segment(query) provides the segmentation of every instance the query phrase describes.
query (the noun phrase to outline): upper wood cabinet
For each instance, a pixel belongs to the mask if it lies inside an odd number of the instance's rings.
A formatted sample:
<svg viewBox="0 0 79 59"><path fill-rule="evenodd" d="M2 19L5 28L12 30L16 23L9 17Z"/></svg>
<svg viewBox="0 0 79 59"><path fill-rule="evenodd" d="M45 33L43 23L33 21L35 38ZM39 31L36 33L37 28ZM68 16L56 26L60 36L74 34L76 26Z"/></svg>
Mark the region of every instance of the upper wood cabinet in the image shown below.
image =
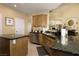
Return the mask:
<svg viewBox="0 0 79 59"><path fill-rule="evenodd" d="M32 16L32 25L33 27L37 27L38 23L38 17L36 16Z"/></svg>
<svg viewBox="0 0 79 59"><path fill-rule="evenodd" d="M47 15L43 15L41 16L42 20L41 18L42 24L42 26L45 27L47 26Z"/></svg>
<svg viewBox="0 0 79 59"><path fill-rule="evenodd" d="M32 26L35 27L47 27L47 15L43 14L39 15L37 15L33 16L32 21Z"/></svg>

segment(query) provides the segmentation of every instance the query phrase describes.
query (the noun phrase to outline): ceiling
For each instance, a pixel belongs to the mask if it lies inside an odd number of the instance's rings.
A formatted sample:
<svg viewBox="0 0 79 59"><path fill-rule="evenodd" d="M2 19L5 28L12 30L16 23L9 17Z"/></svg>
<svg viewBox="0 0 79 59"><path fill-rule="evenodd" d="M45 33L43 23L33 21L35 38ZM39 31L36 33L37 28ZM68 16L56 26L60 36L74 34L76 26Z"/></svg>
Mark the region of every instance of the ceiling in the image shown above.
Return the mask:
<svg viewBox="0 0 79 59"><path fill-rule="evenodd" d="M10 7L11 7L11 8L21 12L29 14L41 12L47 12L58 7L58 6L62 4L63 3L4 3L2 4ZM13 6L16 5L16 7Z"/></svg>

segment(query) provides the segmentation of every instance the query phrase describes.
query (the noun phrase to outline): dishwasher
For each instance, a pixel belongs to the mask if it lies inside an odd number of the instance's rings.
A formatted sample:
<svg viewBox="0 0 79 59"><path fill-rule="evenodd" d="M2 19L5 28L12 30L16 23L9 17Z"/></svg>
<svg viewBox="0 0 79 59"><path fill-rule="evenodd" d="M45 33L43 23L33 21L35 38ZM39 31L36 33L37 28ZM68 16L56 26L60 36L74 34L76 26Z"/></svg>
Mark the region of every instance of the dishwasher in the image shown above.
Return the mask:
<svg viewBox="0 0 79 59"><path fill-rule="evenodd" d="M33 43L39 44L39 33L35 32L31 32L30 35L30 41Z"/></svg>

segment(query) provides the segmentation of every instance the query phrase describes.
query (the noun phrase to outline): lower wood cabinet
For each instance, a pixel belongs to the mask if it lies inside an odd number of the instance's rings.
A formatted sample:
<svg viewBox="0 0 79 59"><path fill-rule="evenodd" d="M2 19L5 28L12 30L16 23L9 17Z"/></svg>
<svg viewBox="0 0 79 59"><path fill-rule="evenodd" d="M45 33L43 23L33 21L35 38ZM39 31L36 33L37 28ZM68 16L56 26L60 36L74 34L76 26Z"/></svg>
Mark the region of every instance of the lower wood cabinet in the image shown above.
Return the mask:
<svg viewBox="0 0 79 59"><path fill-rule="evenodd" d="M28 37L24 37L13 39L6 38L4 37L0 37L0 56L26 56L28 53Z"/></svg>
<svg viewBox="0 0 79 59"><path fill-rule="evenodd" d="M9 49L10 51L9 46L10 45L9 42L10 44L9 40L4 39L0 38L0 56L8 56L10 54Z"/></svg>
<svg viewBox="0 0 79 59"><path fill-rule="evenodd" d="M52 51L49 46L43 46L46 51L48 54L49 55L51 56L52 55Z"/></svg>
<svg viewBox="0 0 79 59"><path fill-rule="evenodd" d="M49 48L52 47L55 41L55 39L51 38L48 36L44 34L39 34L40 40L39 38L40 43L45 49L49 55L52 55L52 50Z"/></svg>
<svg viewBox="0 0 79 59"><path fill-rule="evenodd" d="M42 46L43 42L43 37L42 33L39 33L39 42Z"/></svg>
<svg viewBox="0 0 79 59"><path fill-rule="evenodd" d="M49 36L42 34L41 43L44 47L45 46L52 47L55 42L55 39L54 38L50 38Z"/></svg>
<svg viewBox="0 0 79 59"><path fill-rule="evenodd" d="M19 38L14 41L15 40L10 40L10 55L13 56L26 56L28 52L28 39L25 37L21 38Z"/></svg>

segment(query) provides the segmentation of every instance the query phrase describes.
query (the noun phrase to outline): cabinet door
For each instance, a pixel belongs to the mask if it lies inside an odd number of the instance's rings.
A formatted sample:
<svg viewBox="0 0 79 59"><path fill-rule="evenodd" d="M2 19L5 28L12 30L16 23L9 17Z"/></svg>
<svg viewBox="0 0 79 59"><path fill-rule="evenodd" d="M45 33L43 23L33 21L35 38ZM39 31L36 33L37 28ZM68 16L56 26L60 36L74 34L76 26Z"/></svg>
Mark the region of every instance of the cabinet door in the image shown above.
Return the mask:
<svg viewBox="0 0 79 59"><path fill-rule="evenodd" d="M22 38L16 39L16 43L13 43L13 40L10 41L10 55L15 56L26 56L27 55L28 47L28 41L26 37Z"/></svg>
<svg viewBox="0 0 79 59"><path fill-rule="evenodd" d="M53 38L47 37L46 45L50 47L52 47L54 45L55 41Z"/></svg>
<svg viewBox="0 0 79 59"><path fill-rule="evenodd" d="M42 35L43 37L42 33L39 33L39 43L42 44L43 42L43 38Z"/></svg>
<svg viewBox="0 0 79 59"><path fill-rule="evenodd" d="M50 47L53 43L52 40L54 39L50 40L52 39L48 37L49 36L43 35L43 40L44 46Z"/></svg>
<svg viewBox="0 0 79 59"><path fill-rule="evenodd" d="M47 15L42 15L41 17L42 21L41 19L42 22L42 26L44 27L47 27Z"/></svg>
<svg viewBox="0 0 79 59"><path fill-rule="evenodd" d="M38 25L39 27L42 26L42 16L40 15L38 15Z"/></svg>
<svg viewBox="0 0 79 59"><path fill-rule="evenodd" d="M47 15L38 15L38 22L39 26L46 27L47 27Z"/></svg>
<svg viewBox="0 0 79 59"><path fill-rule="evenodd" d="M47 40L45 35L43 33L42 38L42 42L41 42L44 47L46 44L46 40Z"/></svg>
<svg viewBox="0 0 79 59"><path fill-rule="evenodd" d="M0 39L0 56L9 56L10 52L9 54L9 42L10 44L9 40L1 38Z"/></svg>
<svg viewBox="0 0 79 59"><path fill-rule="evenodd" d="M33 17L32 26L34 27L38 26L36 27L41 27L39 26L43 27L47 27L47 15L36 15L34 16Z"/></svg>
<svg viewBox="0 0 79 59"><path fill-rule="evenodd" d="M32 22L32 26L35 27L39 26L38 25L38 17L37 16L33 16Z"/></svg>

